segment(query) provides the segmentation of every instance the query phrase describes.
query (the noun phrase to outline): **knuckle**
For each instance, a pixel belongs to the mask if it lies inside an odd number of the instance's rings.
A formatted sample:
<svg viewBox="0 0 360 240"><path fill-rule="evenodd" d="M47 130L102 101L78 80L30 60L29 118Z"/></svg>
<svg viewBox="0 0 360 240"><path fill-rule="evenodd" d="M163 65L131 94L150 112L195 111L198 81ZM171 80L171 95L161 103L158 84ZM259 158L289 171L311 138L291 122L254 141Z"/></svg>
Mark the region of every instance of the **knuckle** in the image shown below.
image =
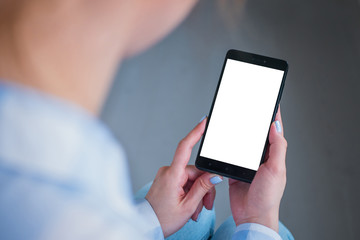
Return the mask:
<svg viewBox="0 0 360 240"><path fill-rule="evenodd" d="M286 139L282 137L276 142L272 144L275 146L278 146L282 148L287 149L288 144Z"/></svg>
<svg viewBox="0 0 360 240"><path fill-rule="evenodd" d="M287 145L287 141L284 139L282 140L272 144L272 146L276 149L281 149L285 152L283 153L286 153L288 144Z"/></svg>
<svg viewBox="0 0 360 240"><path fill-rule="evenodd" d="M163 172L164 171L167 169L167 166L163 166L161 167L160 167L159 171Z"/></svg>
<svg viewBox="0 0 360 240"><path fill-rule="evenodd" d="M203 178L199 178L198 181L198 183L201 189L205 192L207 192L211 187L210 188L209 184L207 184Z"/></svg>
<svg viewBox="0 0 360 240"><path fill-rule="evenodd" d="M167 166L163 166L159 168L157 175L162 175L166 172L169 167Z"/></svg>
<svg viewBox="0 0 360 240"><path fill-rule="evenodd" d="M288 146L288 143L286 139L284 138L283 137L282 144L283 145L286 150Z"/></svg>
<svg viewBox="0 0 360 240"><path fill-rule="evenodd" d="M276 176L280 176L282 177L286 175L286 167L282 164L277 164L273 165L271 169L274 175Z"/></svg>
<svg viewBox="0 0 360 240"><path fill-rule="evenodd" d="M284 166L280 166L276 168L273 172L277 177L284 181L285 179L286 181L286 167Z"/></svg>
<svg viewBox="0 0 360 240"><path fill-rule="evenodd" d="M186 138L183 138L178 144L178 148L181 149L187 146L187 142Z"/></svg>

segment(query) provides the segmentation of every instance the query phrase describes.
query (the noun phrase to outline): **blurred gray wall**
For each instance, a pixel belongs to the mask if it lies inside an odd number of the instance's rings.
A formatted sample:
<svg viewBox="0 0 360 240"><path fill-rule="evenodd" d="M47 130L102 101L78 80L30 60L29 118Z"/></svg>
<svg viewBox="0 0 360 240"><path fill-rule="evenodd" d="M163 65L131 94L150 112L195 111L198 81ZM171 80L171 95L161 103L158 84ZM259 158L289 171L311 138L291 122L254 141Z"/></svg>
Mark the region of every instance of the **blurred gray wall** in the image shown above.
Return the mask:
<svg viewBox="0 0 360 240"><path fill-rule="evenodd" d="M202 116L208 113L216 86L225 54L228 49L233 48L285 59L289 62L290 68L281 104L286 137L289 144L287 158L288 180L280 211L281 220L287 225L297 239L358 239L356 231L360 225L360 172L360 111L360 3L356 0L305 0L301 1L269 0L248 0L240 11L231 5L233 1L228 2L229 11L223 10L216 1L202 0L195 8L187 19L170 35L148 51L123 63L117 75L102 116L126 149L130 167L134 191L153 179L159 167L170 164L178 142L195 126ZM217 227L230 213L227 186L226 181L217 187L216 209L217 213ZM196 146L191 164L197 151Z"/></svg>

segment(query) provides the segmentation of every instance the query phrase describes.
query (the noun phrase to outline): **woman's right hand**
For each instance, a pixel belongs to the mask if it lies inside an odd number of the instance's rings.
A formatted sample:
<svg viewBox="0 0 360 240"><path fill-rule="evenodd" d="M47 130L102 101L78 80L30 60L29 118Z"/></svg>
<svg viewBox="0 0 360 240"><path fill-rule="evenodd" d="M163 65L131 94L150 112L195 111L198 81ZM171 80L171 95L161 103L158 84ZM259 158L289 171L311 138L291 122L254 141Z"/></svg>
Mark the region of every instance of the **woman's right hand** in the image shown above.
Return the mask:
<svg viewBox="0 0 360 240"><path fill-rule="evenodd" d="M285 160L287 147L287 143L283 135L281 115L279 109L274 123L272 123L269 135L269 148L265 162L260 167L251 184L230 179L229 180L229 184L230 204L234 220L237 226L243 223L257 223L268 227L278 232L279 210L281 198L282 198L286 183L286 171Z"/></svg>
<svg viewBox="0 0 360 240"><path fill-rule="evenodd" d="M177 231L186 224L191 217L195 222L204 205L210 211L213 207L216 192L214 186L222 181L222 177L211 173L200 171L194 166L188 165L193 147L200 139L205 129L206 119L204 119L180 142L176 150L173 162L170 167L164 167L160 168L148 193L147 192L146 198L151 205L158 218L165 237L169 236Z"/></svg>

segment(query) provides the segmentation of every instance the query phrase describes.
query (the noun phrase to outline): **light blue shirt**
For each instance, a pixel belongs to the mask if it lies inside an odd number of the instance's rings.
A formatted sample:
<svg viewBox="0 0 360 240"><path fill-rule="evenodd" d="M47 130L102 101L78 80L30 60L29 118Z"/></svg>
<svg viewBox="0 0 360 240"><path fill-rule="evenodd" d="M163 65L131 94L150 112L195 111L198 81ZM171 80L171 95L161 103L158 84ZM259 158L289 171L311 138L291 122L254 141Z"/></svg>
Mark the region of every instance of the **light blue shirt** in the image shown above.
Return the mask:
<svg viewBox="0 0 360 240"><path fill-rule="evenodd" d="M163 239L163 234L157 217L149 203L145 200L135 205L132 194L128 168L124 152L111 133L101 122L78 107L40 92L0 82L0 239L87 239ZM277 239L274 231L262 226L254 230L254 224L243 225L238 227L233 237L235 239L260 239Z"/></svg>
<svg viewBox="0 0 360 240"><path fill-rule="evenodd" d="M235 232L232 237L232 240L281 240L281 238L279 234L273 230L269 228L259 224L253 223L247 223L239 225L236 229Z"/></svg>

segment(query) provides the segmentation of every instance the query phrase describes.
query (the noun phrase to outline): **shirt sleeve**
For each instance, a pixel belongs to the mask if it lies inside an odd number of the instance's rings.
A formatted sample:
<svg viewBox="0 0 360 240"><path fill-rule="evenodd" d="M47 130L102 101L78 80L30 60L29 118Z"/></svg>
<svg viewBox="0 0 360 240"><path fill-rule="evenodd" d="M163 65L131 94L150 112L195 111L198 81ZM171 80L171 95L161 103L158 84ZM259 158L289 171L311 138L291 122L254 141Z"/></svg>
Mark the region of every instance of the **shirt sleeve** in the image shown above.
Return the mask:
<svg viewBox="0 0 360 240"><path fill-rule="evenodd" d="M236 228L236 229L232 237L232 240L256 240L260 239L265 240L281 240L281 238L279 234L273 230L267 227L260 224L252 223L245 223L240 225Z"/></svg>
<svg viewBox="0 0 360 240"><path fill-rule="evenodd" d="M152 207L149 202L145 199L140 199L142 200L138 201L136 207L139 213L148 224L146 229L144 229L148 236L152 236L152 239L164 240L164 237L160 223Z"/></svg>

